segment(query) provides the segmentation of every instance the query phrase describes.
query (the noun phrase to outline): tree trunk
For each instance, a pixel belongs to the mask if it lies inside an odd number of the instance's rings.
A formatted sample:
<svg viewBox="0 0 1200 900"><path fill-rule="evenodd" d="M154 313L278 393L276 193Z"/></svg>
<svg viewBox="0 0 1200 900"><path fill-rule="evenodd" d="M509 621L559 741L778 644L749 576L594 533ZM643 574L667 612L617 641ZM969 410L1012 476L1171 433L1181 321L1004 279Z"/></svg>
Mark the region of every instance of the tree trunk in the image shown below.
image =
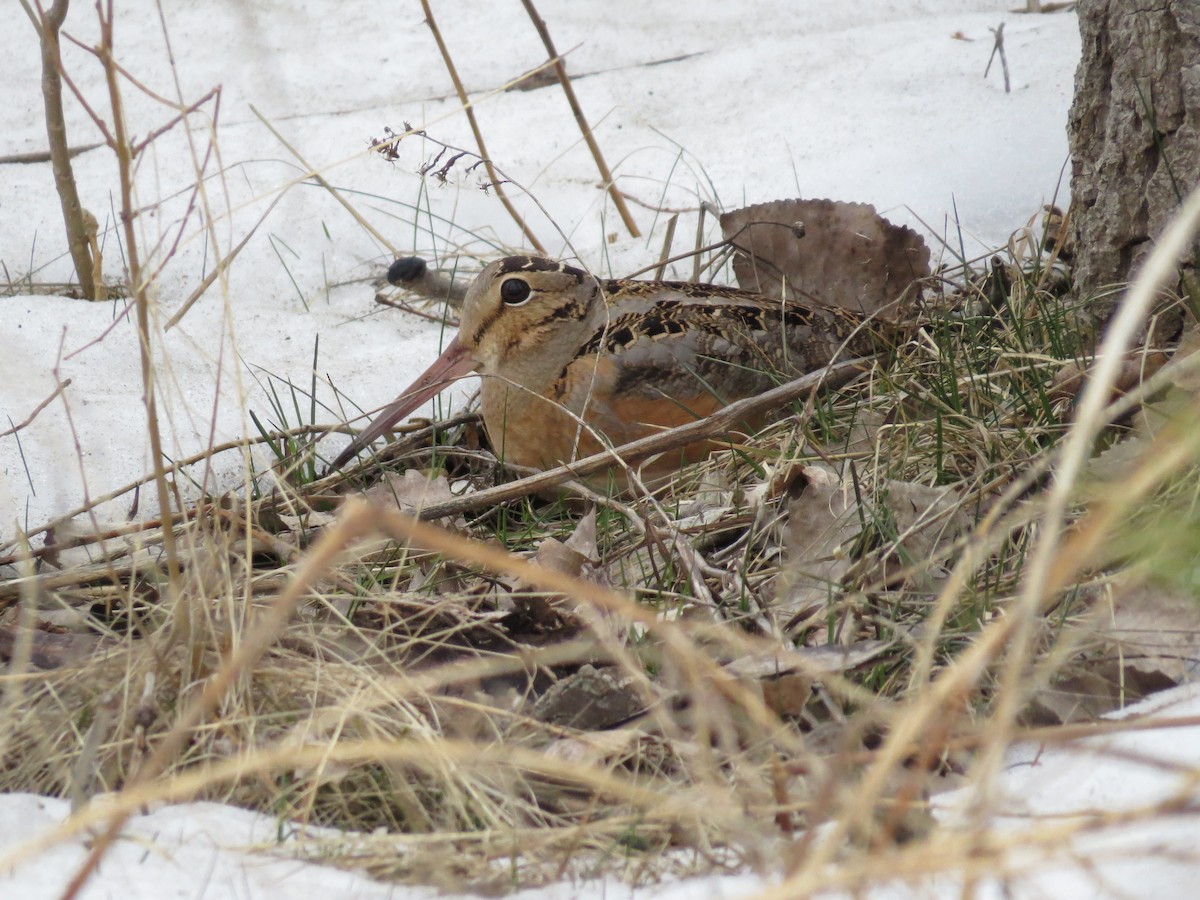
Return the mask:
<svg viewBox="0 0 1200 900"><path fill-rule="evenodd" d="M1200 183L1200 0L1080 0L1077 7L1083 44L1068 128L1072 158L1073 231L1076 242L1075 277L1084 292L1127 281L1188 193ZM1197 258L1195 242L1185 264L1194 274Z"/></svg>

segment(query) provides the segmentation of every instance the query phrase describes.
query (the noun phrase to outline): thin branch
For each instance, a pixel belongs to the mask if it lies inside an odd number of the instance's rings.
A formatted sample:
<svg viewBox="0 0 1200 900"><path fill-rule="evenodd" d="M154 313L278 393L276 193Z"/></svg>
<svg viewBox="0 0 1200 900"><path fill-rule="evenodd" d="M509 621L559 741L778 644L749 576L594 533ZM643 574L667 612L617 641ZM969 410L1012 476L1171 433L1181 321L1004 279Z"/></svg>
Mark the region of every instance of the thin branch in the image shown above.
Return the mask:
<svg viewBox="0 0 1200 900"><path fill-rule="evenodd" d="M257 222L249 230L234 248L221 259L184 301L177 310L164 325L164 333L178 324L191 308L207 291L211 286L229 267L242 251L261 224L286 194L287 190L279 190Z"/></svg>
<svg viewBox="0 0 1200 900"><path fill-rule="evenodd" d="M563 62L556 50L546 25L531 0L521 0L541 38L550 58L555 61L554 68L561 86L585 141L596 163L605 186L628 231L632 237L640 237L641 233L636 225L621 193L616 187L613 178L575 94Z"/></svg>
<svg viewBox="0 0 1200 900"><path fill-rule="evenodd" d="M547 252L503 190L500 179L494 169L471 104L437 24L428 0L420 0L426 19L426 24L430 27L473 133L487 173L498 198L536 251L544 256Z"/></svg>
<svg viewBox="0 0 1200 900"><path fill-rule="evenodd" d="M150 340L150 301L141 269L137 238L134 227L135 213L133 197L133 160L130 143L126 134L122 101L114 59L114 41L112 0L108 0L107 11L100 7L101 40L98 54L104 66L113 118L114 149L118 163L122 223L124 228L130 284L136 308L139 348L148 431L152 453L155 481L163 526L164 545L171 595L177 599L180 592L180 569L175 543L172 512L158 418L154 363Z"/></svg>
<svg viewBox="0 0 1200 900"><path fill-rule="evenodd" d="M48 12L38 7L40 22L39 32L42 62L42 86L48 143L56 189L59 196L70 253L85 298L98 300L93 258L90 250L88 228L70 160L62 98L62 67L59 32L69 8L69 0L56 0Z"/></svg>
<svg viewBox="0 0 1200 900"><path fill-rule="evenodd" d="M663 245L659 255L659 266L655 269L654 280L663 280L667 263L665 262L669 257L678 221L679 214L675 214L670 217L663 240Z"/></svg>
<svg viewBox="0 0 1200 900"><path fill-rule="evenodd" d="M448 318L444 315L431 313L417 308L401 300L390 298L378 291L374 299L377 304L406 312L429 321L451 328L457 328L460 323L457 319Z"/></svg>
<svg viewBox="0 0 1200 900"><path fill-rule="evenodd" d="M0 156L0 165L13 164L34 164L51 162L53 158L51 151L32 151L34 152L10 154ZM105 146L104 142L99 142L67 148L67 154L70 159L83 153Z"/></svg>
<svg viewBox="0 0 1200 900"><path fill-rule="evenodd" d="M0 438L6 437L14 434L31 424L42 411L72 383L69 377L66 381L60 382L54 391L40 403L36 407L25 420L5 431L0 432Z"/></svg>
<svg viewBox="0 0 1200 900"><path fill-rule="evenodd" d="M704 418L655 434L513 482L425 507L420 512L420 518L431 520L493 505L553 488L566 481L585 477L623 462L639 460L726 432L744 421L778 408L823 385L838 386L859 375L870 360L866 358L857 358L822 368L759 395L733 403ZM721 446L721 442L714 440L714 445Z"/></svg>
<svg viewBox="0 0 1200 900"><path fill-rule="evenodd" d="M997 28L988 28L995 36L994 44L985 73L986 80L993 61L998 54L1000 58L1004 81L1005 92L1010 94L1011 90L1010 78L1004 49L1003 34L1005 25L1003 21Z"/></svg>

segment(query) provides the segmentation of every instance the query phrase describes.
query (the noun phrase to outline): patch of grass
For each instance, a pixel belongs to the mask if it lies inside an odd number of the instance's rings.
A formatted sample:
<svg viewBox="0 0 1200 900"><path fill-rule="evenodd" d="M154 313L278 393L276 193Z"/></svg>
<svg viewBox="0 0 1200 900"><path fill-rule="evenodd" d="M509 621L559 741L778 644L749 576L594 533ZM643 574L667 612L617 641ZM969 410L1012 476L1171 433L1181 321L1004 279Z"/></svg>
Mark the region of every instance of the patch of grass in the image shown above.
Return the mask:
<svg viewBox="0 0 1200 900"><path fill-rule="evenodd" d="M302 426L317 426L318 392L317 377L320 343L319 334L314 340L310 385L305 390L288 381L283 381L267 373L265 383L259 382L268 396L271 405L272 419L264 422L251 407L249 414L260 436L275 458L281 478L297 488L318 480L318 457L315 448L320 435ZM278 388L281 383L287 387L287 398L281 397ZM256 498L262 488L256 478L253 482Z"/></svg>
<svg viewBox="0 0 1200 900"><path fill-rule="evenodd" d="M650 497L616 497L598 506L594 559L579 574L632 590L659 619L651 628L561 596L540 594L483 568L388 542L364 544L311 584L300 613L172 765L163 784L226 761L288 751L293 762L264 777L201 781L193 793L242 803L277 816L364 833L353 845L315 842L312 852L393 879L513 887L608 871L639 879L745 862L783 815L800 827L874 801L889 810L893 794L869 800L826 788L851 775L912 694L920 643L931 646L934 670L949 668L1014 596L1033 532L1020 524L1003 531L971 571L934 634L921 633L957 550L923 560L906 554L888 496L889 480L959 486L959 507L974 522L1010 476L1053 450L1071 403L1046 390L1058 368L1087 352L1068 335L1069 304L1049 297L1025 306L1019 327L1001 310L968 322L955 312L962 296L947 296L946 310L871 377L817 400L818 416L785 418L744 446L710 457ZM186 601L206 611L189 647L162 644L172 625L155 598L164 581L153 562L122 569L118 549L103 570L79 568L47 591L82 612L105 652L42 672L12 716L3 788L63 794L74 789L88 732L105 727L94 758L85 761L97 789L116 789L136 768L138 743L164 729L190 688L170 677L183 653L197 657L201 674L220 668L223 649L249 626L250 610L272 601L309 539L287 517L317 514L345 477L324 478L312 465L311 440L271 431L315 419L314 386L272 392L272 420L259 426L290 486L287 495L259 493L247 514L251 537L231 519L192 517L184 552ZM724 666L780 647L757 623L769 621L785 557L787 486L764 487L772 472L822 464L835 455L861 498L858 536L844 547L855 563L808 624L773 621L788 644L805 648L882 642L883 651L865 664L828 672L781 714L754 700L757 681L732 679ZM535 714L537 697L587 664L609 663L652 684L661 698L631 725L593 731L553 724ZM546 539L567 540L581 520L578 502L529 498L464 517L456 526L485 544L528 556ZM447 447L428 429L369 466L433 466L454 482L484 484L500 470L477 451L455 457L465 433ZM557 631L514 617L512 605L541 595L576 625ZM956 735L989 709L993 682L984 678L965 700ZM102 727L96 711L107 702L117 709ZM888 564L923 576L890 579Z"/></svg>
<svg viewBox="0 0 1200 900"><path fill-rule="evenodd" d="M0 582L0 602L68 613L79 640L54 656L41 643L42 669L6 697L2 789L86 797L131 783L203 689L229 671L230 662L295 584L297 608L185 740L149 793L230 800L279 818L356 832L353 841L312 838L309 853L393 879L503 889L611 871L634 881L749 864L779 846L776 838L826 821L840 830L846 860L880 859L928 836L904 819L941 773L970 767L969 749L1008 735L989 721L1001 699L1008 643L995 636L1020 616L1033 615L1031 676L1019 683L1022 707L1039 686L1087 656L1072 629L1091 601L1074 580L1106 578L1104 565L1085 566L1033 612L1020 608L1021 582L1038 539L1037 493L1073 413L1074 395L1054 386L1065 365L1087 363L1092 351L1089 305L1019 258L983 270L944 272L928 285L924 324L864 378L799 405L761 433L684 470L652 493L620 493L603 481L447 517L441 544L385 538L382 514L327 557L319 554L358 513L332 514L344 497L388 472L415 469L443 479L450 493L484 489L506 474L466 415L448 425L418 428L347 474L325 475L318 442L317 345L307 386L265 375L269 410L252 418L275 461L240 502L220 496L187 508L179 526L180 593L171 604L156 531L86 536L32 576ZM1174 534L1146 527L1146 545L1127 544L1128 553L1192 578L1183 547L1194 538L1194 476L1162 484L1130 521L1151 523L1166 509L1187 524ZM828 500L850 511L846 533L805 564L815 588L806 602L789 603L804 533L795 503L817 487L817 470L838 475ZM902 503L909 486L955 489L943 519L966 523L916 552ZM593 669L620 679L620 688L545 708L555 690L584 683ZM783 843L794 871L820 871L824 849L798 838ZM588 727L560 715L621 700L637 708ZM413 212L414 241L435 219L420 199ZM595 536L571 548L587 509L595 509ZM552 584L520 566L540 558L560 576ZM385 502L408 502L402 486L390 481ZM4 564L35 565L7 549Z"/></svg>

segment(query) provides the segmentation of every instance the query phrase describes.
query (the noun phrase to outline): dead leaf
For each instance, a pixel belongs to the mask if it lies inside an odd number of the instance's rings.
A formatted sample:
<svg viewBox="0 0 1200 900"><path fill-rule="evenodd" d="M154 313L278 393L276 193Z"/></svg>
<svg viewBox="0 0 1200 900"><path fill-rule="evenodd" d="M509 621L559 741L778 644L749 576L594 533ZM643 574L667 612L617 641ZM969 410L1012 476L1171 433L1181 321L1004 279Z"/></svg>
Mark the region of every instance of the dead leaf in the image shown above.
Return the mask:
<svg viewBox="0 0 1200 900"><path fill-rule="evenodd" d="M629 719L647 709L648 705L638 685L638 681L630 674L614 666L596 667L586 663L577 672L561 679L534 702L530 715L539 721L589 731L604 729Z"/></svg>
<svg viewBox="0 0 1200 900"><path fill-rule="evenodd" d="M794 673L804 673L816 678L823 674L839 674L874 660L891 646L893 642L868 640L845 646L788 647L769 652L744 656L725 664L724 668L732 675L745 678L760 679Z"/></svg>
<svg viewBox="0 0 1200 900"><path fill-rule="evenodd" d="M570 550L576 553L586 561L595 564L599 562L599 557L597 541L597 519L596 510L593 506L578 523L564 546Z"/></svg>
<svg viewBox="0 0 1200 900"><path fill-rule="evenodd" d="M596 765L614 756L620 756L628 752L635 743L642 738L643 734L635 729L614 729L614 730L583 734L577 737L565 738L555 740L548 744L544 752L547 757L574 764Z"/></svg>
<svg viewBox="0 0 1200 900"><path fill-rule="evenodd" d="M389 473L379 482L362 493L366 499L386 507L394 507L409 515L416 515L427 506L455 498L445 474L439 474L432 478L417 470L410 469L401 474ZM461 515L452 520L446 516L436 522L450 529L462 530L466 529L466 521ZM410 549L417 552L423 552L427 550L416 542L409 542ZM364 558L371 552L372 542L362 544ZM390 540L380 539L377 543L380 549L391 545Z"/></svg>
<svg viewBox="0 0 1200 900"><path fill-rule="evenodd" d="M1140 350L1127 353L1121 364L1110 393L1109 402L1133 389L1164 366L1168 359L1168 353L1161 351L1149 351ZM1051 399L1071 398L1074 403L1087 380L1087 372L1074 362L1068 362L1056 373L1047 389L1047 396Z"/></svg>
<svg viewBox="0 0 1200 900"><path fill-rule="evenodd" d="M540 541L532 561L539 566L576 578L586 577L591 569L599 560L596 535L596 513L594 507L580 521L565 543L553 537L547 537ZM514 619L510 624L516 631L531 627L539 631L577 630L583 627L582 620L560 598L543 594L524 595L513 594Z"/></svg>
<svg viewBox="0 0 1200 900"><path fill-rule="evenodd" d="M1113 646L1126 666L1147 674L1161 674L1175 684L1194 679L1200 668L1200 602L1192 595L1157 584L1117 587L1110 620L1101 633Z"/></svg>
<svg viewBox="0 0 1200 900"><path fill-rule="evenodd" d="M911 586L915 577L928 577L929 567L913 564L937 559L941 549L970 529L970 522L953 488L935 488L901 481L888 481L872 490L860 484L857 491L841 482L835 473L823 467L807 466L802 469L803 488L789 505L783 540L785 562L774 610L791 622L824 609L840 593L843 579L864 553L859 536L869 527L885 539L882 560L883 570L875 578L883 584L894 587L898 579Z"/></svg>
<svg viewBox="0 0 1200 900"><path fill-rule="evenodd" d="M837 201L796 199L767 202L721 215L722 234L741 251L734 257L734 270L741 288L771 296L813 302L867 314L879 313L886 322L911 319L892 305L917 281L930 275L930 252L922 237L910 228L895 225L879 215L872 205Z"/></svg>
<svg viewBox="0 0 1200 900"><path fill-rule="evenodd" d="M851 560L841 549L860 532L858 518L847 514L853 509L853 498L844 491L836 475L823 467L805 466L802 472L805 484L801 493L789 503L783 542L785 567L773 609L781 622L791 621L822 609L838 593L842 578L850 568Z"/></svg>
<svg viewBox="0 0 1200 900"><path fill-rule="evenodd" d="M419 470L409 469L402 473L389 473L379 482L364 492L365 498L384 507L393 506L408 514L416 513L428 505L453 499L449 484L444 474L440 474L433 478L429 478Z"/></svg>
<svg viewBox="0 0 1200 900"><path fill-rule="evenodd" d="M0 627L0 661L10 662L19 647L27 641L30 665L39 670L51 670L83 662L99 651L116 648L118 642L93 633L69 634L39 628L28 631L12 627Z"/></svg>
<svg viewBox="0 0 1200 900"><path fill-rule="evenodd" d="M1188 369L1190 356L1200 349L1200 330L1194 326L1185 331L1179 346L1165 366L1164 376L1170 375L1169 386L1139 408L1133 417L1134 430L1095 456L1088 464L1088 474L1102 484L1096 494L1103 495L1111 485L1104 484L1123 480L1151 447L1153 440L1161 428L1191 415L1196 396L1200 391L1200 367ZM1127 390L1159 368L1158 359L1162 354L1153 354L1143 363L1143 353L1139 351L1130 355L1124 363L1118 381L1118 390ZM1076 381L1084 379L1073 363L1061 371L1052 384L1050 392L1066 379L1068 370L1076 372ZM1077 383L1071 389L1076 392L1081 388ZM1142 371L1148 366L1152 371Z"/></svg>
<svg viewBox="0 0 1200 900"><path fill-rule="evenodd" d="M1080 653L1063 668L1063 675L1031 696L1026 712L1027 718L1037 724L1064 724L1092 720L1127 706L1151 694L1194 680L1200 668L1200 601L1190 593L1153 582L1147 583L1128 573L1099 593L1093 617L1088 622L1094 636Z"/></svg>
<svg viewBox="0 0 1200 900"><path fill-rule="evenodd" d="M573 549L568 545L552 537L546 537L538 543L533 561L537 566L574 577L578 577L583 573L583 568L589 561L585 555Z"/></svg>
<svg viewBox="0 0 1200 900"><path fill-rule="evenodd" d="M765 705L777 715L799 719L812 696L812 686L824 674L840 674L874 659L892 645L888 641L864 641L848 646L830 646L783 648L773 652L749 655L727 663L724 667L730 674L758 682Z"/></svg>
<svg viewBox="0 0 1200 900"><path fill-rule="evenodd" d="M952 542L970 529L971 524L956 490L949 487L935 487L899 481L887 481L882 491L876 491L876 498L886 508L895 531L897 552L888 554L885 560L888 570L884 580L890 585L901 571L909 578L914 574L913 563L937 559L937 548Z"/></svg>
<svg viewBox="0 0 1200 900"><path fill-rule="evenodd" d="M1122 672L1114 660L1098 661L1093 668L1074 666L1069 674L1036 691L1030 699L1023 718L1031 725L1058 725L1094 721L1106 714L1120 709L1156 692L1175 686L1174 682L1159 674L1144 674L1131 669Z"/></svg>

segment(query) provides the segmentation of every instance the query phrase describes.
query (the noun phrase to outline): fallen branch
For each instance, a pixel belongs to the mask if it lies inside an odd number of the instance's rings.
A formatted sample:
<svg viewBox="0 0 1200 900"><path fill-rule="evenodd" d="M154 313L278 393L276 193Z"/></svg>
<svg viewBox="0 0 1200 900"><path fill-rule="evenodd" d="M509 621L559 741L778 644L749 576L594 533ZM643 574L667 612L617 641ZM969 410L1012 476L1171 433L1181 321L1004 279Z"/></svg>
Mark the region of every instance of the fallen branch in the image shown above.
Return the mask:
<svg viewBox="0 0 1200 900"><path fill-rule="evenodd" d="M13 164L35 164L53 161L53 154L49 150L10 154L0 156L0 165ZM67 147L66 153L68 158L73 158L83 153L105 146L103 142Z"/></svg>
<svg viewBox="0 0 1200 900"><path fill-rule="evenodd" d="M581 478L613 466L676 449L730 429L744 421L791 402L806 393L824 385L841 387L863 372L870 358L858 358L835 364L808 374L759 395L736 402L702 419L673 428L516 481L443 502L432 504L419 511L420 519L432 520L500 503L553 488L569 480Z"/></svg>

